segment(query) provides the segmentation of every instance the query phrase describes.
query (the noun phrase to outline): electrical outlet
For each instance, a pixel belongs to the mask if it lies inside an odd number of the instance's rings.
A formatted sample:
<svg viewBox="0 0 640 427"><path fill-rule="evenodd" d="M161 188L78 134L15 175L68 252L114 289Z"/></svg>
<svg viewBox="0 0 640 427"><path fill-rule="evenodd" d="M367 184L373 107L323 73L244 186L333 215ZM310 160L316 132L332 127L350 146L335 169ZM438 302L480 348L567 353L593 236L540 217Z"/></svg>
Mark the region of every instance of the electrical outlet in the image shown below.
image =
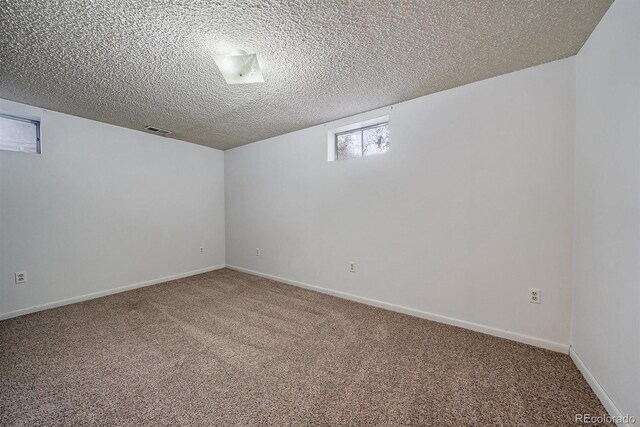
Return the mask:
<svg viewBox="0 0 640 427"><path fill-rule="evenodd" d="M258 248L256 248L256 256L260 256L260 249Z"/></svg>
<svg viewBox="0 0 640 427"><path fill-rule="evenodd" d="M355 273L356 269L355 271L355 262L351 261L349 264L349 272L354 273Z"/></svg>
<svg viewBox="0 0 640 427"><path fill-rule="evenodd" d="M540 304L541 302L541 294L540 289L536 288L529 288L529 302L532 303Z"/></svg>
<svg viewBox="0 0 640 427"><path fill-rule="evenodd" d="M200 247L200 254L204 254L204 247Z"/></svg>
<svg viewBox="0 0 640 427"><path fill-rule="evenodd" d="M27 282L27 273L25 272L16 272L15 275L15 284L21 284Z"/></svg>

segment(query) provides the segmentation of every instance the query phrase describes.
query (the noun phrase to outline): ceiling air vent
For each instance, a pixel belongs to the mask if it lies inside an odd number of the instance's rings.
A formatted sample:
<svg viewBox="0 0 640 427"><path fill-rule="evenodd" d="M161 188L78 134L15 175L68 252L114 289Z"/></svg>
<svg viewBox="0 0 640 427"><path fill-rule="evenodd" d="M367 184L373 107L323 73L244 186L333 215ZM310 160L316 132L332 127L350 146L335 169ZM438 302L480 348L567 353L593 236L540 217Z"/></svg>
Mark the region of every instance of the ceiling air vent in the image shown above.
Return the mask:
<svg viewBox="0 0 640 427"><path fill-rule="evenodd" d="M174 132L167 130L163 129L152 126L146 126L145 129L146 130L150 132L154 133L161 136L166 136L171 134Z"/></svg>

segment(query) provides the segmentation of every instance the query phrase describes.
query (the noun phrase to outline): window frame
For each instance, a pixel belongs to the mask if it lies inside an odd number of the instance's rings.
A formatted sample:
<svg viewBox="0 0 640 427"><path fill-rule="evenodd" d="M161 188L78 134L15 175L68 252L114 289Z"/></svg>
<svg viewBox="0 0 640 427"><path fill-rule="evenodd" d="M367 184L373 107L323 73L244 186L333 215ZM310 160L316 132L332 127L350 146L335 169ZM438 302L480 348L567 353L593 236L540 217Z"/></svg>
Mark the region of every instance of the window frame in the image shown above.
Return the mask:
<svg viewBox="0 0 640 427"><path fill-rule="evenodd" d="M0 118L2 118L22 122L34 124L36 127L36 152L34 153L27 152L16 150L12 150L4 149L0 148L0 150L4 151L8 151L19 152L27 154L42 154L41 139L41 121L37 119L31 119L10 114L0 113Z"/></svg>
<svg viewBox="0 0 640 427"><path fill-rule="evenodd" d="M338 137L343 135L355 133L360 132L361 138L361 154L360 158L366 157L365 153L364 138L364 131L367 130L385 126L387 127L387 133L388 131L389 123L388 118L388 120L377 123L361 127L359 127L334 133L334 144L335 160L349 160L347 159L339 159L338 142Z"/></svg>

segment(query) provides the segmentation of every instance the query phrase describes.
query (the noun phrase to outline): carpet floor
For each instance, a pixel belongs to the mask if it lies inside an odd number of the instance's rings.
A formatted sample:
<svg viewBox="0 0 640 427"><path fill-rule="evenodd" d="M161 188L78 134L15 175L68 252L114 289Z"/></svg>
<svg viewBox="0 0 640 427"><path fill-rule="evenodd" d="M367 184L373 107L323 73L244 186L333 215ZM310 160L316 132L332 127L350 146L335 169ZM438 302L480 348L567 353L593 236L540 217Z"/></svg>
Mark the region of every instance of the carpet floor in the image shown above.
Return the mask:
<svg viewBox="0 0 640 427"><path fill-rule="evenodd" d="M0 425L25 426L44 425L213 426L254 425L481 426L574 426L574 414L605 415L605 411L571 360L566 355L317 293L231 270L225 269L62 307L0 322Z"/></svg>

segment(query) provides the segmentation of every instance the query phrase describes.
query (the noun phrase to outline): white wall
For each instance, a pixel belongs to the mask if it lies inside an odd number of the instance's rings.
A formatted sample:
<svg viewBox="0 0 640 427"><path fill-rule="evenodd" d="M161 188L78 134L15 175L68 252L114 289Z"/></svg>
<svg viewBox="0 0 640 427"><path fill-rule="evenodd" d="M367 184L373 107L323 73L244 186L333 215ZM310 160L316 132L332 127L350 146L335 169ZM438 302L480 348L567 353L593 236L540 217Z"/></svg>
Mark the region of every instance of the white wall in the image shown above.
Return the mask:
<svg viewBox="0 0 640 427"><path fill-rule="evenodd" d="M27 312L34 306L52 304L57 302L220 265L225 263L224 220L224 156L221 151L88 120L0 100L0 112L41 117L43 154L39 155L0 151L0 318ZM28 272L28 284L14 285L14 271ZM199 254L201 245L205 247L205 255Z"/></svg>
<svg viewBox="0 0 640 427"><path fill-rule="evenodd" d="M640 1L617 0L577 56L421 98L323 126L317 126L225 152L1 100L0 112L42 118L43 155L0 151L0 319L48 306L213 268L225 264L225 206L226 202L226 264L302 285L314 286L348 297L558 350L568 348L573 264L572 355L612 414L640 414L640 167L640 5ZM327 129L389 113L393 146L387 154L349 161L327 162ZM527 303L527 287L542 288L542 305ZM28 284L14 285L13 272L28 271ZM357 273L348 273L348 261L356 261Z"/></svg>
<svg viewBox="0 0 640 427"><path fill-rule="evenodd" d="M605 393L604 400L610 399L608 410L613 413L631 414L640 420L640 1L616 0L576 57L576 106L575 195L575 226L574 291L571 348Z"/></svg>
<svg viewBox="0 0 640 427"><path fill-rule="evenodd" d="M443 316L467 322L458 324L567 352L569 339L573 204L574 94L575 63L573 57L398 104L390 113L391 148L388 153L356 160L327 162L327 126L318 126L225 151L227 264L253 271L421 311L426 317ZM542 288L542 305L528 302L528 287ZM357 273L348 273L348 261L357 262ZM373 113L357 116L354 120L377 115ZM262 252L258 258L254 252L258 246Z"/></svg>

